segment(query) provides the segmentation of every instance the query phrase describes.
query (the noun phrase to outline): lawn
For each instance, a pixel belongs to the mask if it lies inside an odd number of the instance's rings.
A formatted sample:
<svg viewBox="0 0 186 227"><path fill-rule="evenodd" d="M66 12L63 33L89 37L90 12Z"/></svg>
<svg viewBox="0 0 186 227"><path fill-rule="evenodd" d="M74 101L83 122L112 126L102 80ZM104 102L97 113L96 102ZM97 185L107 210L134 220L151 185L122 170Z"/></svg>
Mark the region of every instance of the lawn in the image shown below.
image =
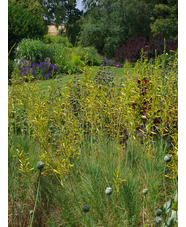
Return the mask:
<svg viewBox="0 0 186 227"><path fill-rule="evenodd" d="M82 73L79 73L70 75L66 74L57 74L55 79L54 80L54 85L56 88L59 86L59 82L60 80L60 85L62 89L64 89L69 81L71 79L75 77L81 79L83 74ZM121 79L124 75L124 68L117 68L113 66L109 66L111 67L106 67L100 69L110 72L110 70L113 74L116 81L117 80ZM49 80L41 80L37 82L37 84L39 88L39 92L44 92L48 93L48 91L51 81ZM99 72L100 68L100 66L93 66L89 68L92 72L94 75L98 70ZM126 68L125 70L131 72L132 74L133 68Z"/></svg>

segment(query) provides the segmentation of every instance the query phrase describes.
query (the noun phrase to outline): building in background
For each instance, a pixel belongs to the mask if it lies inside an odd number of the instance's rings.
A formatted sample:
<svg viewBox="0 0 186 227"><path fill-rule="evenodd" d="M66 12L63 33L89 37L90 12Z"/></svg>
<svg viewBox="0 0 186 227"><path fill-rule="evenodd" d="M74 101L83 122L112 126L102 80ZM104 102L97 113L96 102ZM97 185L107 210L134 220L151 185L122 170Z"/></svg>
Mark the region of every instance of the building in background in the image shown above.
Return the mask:
<svg viewBox="0 0 186 227"><path fill-rule="evenodd" d="M47 25L48 27L48 34L53 36L57 36L60 30L63 29L64 32L65 30L65 26L63 24L59 26L58 25L58 29L55 24L56 23L51 23L51 25Z"/></svg>

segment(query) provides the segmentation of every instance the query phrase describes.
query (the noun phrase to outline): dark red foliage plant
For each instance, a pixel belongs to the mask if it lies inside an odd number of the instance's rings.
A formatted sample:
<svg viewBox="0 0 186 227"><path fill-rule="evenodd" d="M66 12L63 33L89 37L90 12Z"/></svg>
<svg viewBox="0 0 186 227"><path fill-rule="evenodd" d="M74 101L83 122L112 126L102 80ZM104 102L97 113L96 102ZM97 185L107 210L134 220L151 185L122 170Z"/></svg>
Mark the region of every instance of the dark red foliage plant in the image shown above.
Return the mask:
<svg viewBox="0 0 186 227"><path fill-rule="evenodd" d="M126 45L124 44L123 46L119 47L114 57L114 60L121 63L124 63L126 60L130 62L134 62L138 60L140 58L142 49L143 49L144 52L149 59L155 57L155 49L158 56L159 55L163 53L165 45L166 47L166 52L168 52L171 50L176 51L178 46L178 44L177 40L170 40L170 39L165 41L163 35L157 35L151 40L147 41L145 37L131 38L127 41Z"/></svg>

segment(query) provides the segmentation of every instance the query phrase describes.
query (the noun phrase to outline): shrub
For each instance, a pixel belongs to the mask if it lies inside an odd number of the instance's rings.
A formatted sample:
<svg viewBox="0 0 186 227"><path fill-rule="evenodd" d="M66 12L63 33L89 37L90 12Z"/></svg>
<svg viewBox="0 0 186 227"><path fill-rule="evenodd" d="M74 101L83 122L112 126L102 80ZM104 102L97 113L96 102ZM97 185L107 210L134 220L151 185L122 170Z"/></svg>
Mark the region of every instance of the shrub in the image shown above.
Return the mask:
<svg viewBox="0 0 186 227"><path fill-rule="evenodd" d="M116 60L120 62L124 62L127 58L128 61L137 61L140 57L142 47L143 49L146 45L146 39L144 37L140 37L138 38L130 38L127 42L126 46L124 45L116 52L115 59Z"/></svg>
<svg viewBox="0 0 186 227"><path fill-rule="evenodd" d="M21 6L11 2L11 3L8 4L8 38L9 36L8 42L9 48L8 46L9 51L15 43L19 43L23 38L33 38L37 39L38 38L42 38L45 32L45 29L44 22L39 20L36 16L35 16L27 9L25 9ZM13 58L13 52L10 57Z"/></svg>
<svg viewBox="0 0 186 227"><path fill-rule="evenodd" d="M162 54L164 50L164 45L165 43L163 35L156 35L153 40L151 40L149 41L147 46L146 47L146 51L148 55L149 58L154 58L155 54L155 49L157 53L157 55L158 55ZM166 39L166 44L165 48L166 47L165 51L168 52L171 50L176 51L178 47L178 43L177 40L173 40L169 39L167 41Z"/></svg>
<svg viewBox="0 0 186 227"><path fill-rule="evenodd" d="M51 49L52 47L55 51L54 62L59 68L60 73L61 72L70 73L74 73L78 71L79 71L78 67L82 65L82 62L86 62L87 65L99 65L101 64L101 60L95 48L89 47L84 48L79 46L80 47L77 47L69 48L60 44L51 44Z"/></svg>
<svg viewBox="0 0 186 227"><path fill-rule="evenodd" d="M54 54L54 50L40 40L27 39L23 39L19 44L17 48L16 55L17 60L21 61L22 62L24 58L24 56L28 57L30 59L31 63L39 63L44 61L46 57L49 57L51 60L52 61Z"/></svg>
<svg viewBox="0 0 186 227"><path fill-rule="evenodd" d="M72 61L73 66L77 68L77 67L82 66L82 60L81 62L80 56L76 55L76 53L72 53L71 55Z"/></svg>
<svg viewBox="0 0 186 227"><path fill-rule="evenodd" d="M70 69L71 68L70 63L70 55L68 54L69 50L68 48L60 44L54 44L56 45L51 44L51 48L53 48L55 52L54 59L54 64L56 64L58 66L59 72L68 73L68 72Z"/></svg>
<svg viewBox="0 0 186 227"><path fill-rule="evenodd" d="M127 60L130 62L134 62L138 60L140 57L142 48L144 51L144 52L148 58L154 58L155 56L155 49L157 53L157 55L161 55L163 53L164 49L164 45L165 43L163 35L156 35L153 40L151 40L147 41L144 37L135 38L131 38L128 42L127 40L126 46L125 44L117 50L114 59L119 62L124 62ZM172 50L176 51L178 46L177 40L170 40L170 39L166 41L166 47L165 51L168 52L171 50Z"/></svg>
<svg viewBox="0 0 186 227"><path fill-rule="evenodd" d="M52 36L47 34L46 36L45 34L43 41L45 42L43 43L50 44L61 44L67 47L72 47L72 45L69 41L67 37L57 36Z"/></svg>
<svg viewBox="0 0 186 227"><path fill-rule="evenodd" d="M97 50L93 47L84 47L78 46L80 47L73 48L73 50L76 54L80 56L81 61L86 61L87 66L88 65L99 66L101 65L101 59L97 52Z"/></svg>

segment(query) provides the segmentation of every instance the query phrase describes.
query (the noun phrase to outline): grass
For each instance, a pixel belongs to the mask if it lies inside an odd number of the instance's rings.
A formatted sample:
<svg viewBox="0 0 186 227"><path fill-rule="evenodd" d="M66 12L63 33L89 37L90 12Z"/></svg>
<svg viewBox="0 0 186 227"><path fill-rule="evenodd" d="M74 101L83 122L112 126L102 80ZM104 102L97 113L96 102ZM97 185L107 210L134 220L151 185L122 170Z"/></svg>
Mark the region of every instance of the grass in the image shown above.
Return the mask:
<svg viewBox="0 0 186 227"><path fill-rule="evenodd" d="M153 225L154 214L155 210L162 202L163 179L164 173L164 163L163 158L166 152L167 143L162 144L159 140L153 146L156 151L154 158L149 158L146 153L144 147L139 140L137 141L129 140L126 151L114 141L109 139L106 135L102 135L92 146L90 140L86 139L83 145L80 149L80 154L79 159L73 159L74 167L71 173L68 173L65 182L65 187L61 188L59 183L60 179L43 175L41 179L41 188L39 198L38 208L36 217L37 225L41 226L47 221L49 226L59 226L63 225L68 226L142 226L142 207L144 198L145 210L145 223L148 227ZM36 164L38 159L39 147L35 142L30 143L28 137L14 136L10 146L9 153L9 163L12 163L9 167L9 190L10 209L21 200L22 207L15 207L15 212L24 212L18 214L26 219L25 225L29 223L29 211L33 209L33 202L28 203L29 199L33 199L33 194L37 185L30 183L36 181L38 172L36 168ZM32 178L30 182L26 182L20 174L19 170L19 164L14 156L16 148L21 146L25 152L28 153L30 158L30 166L34 167L32 174ZM86 215L81 211L84 204L90 205L90 210ZM113 191L112 195L108 196L104 193L107 187L111 187ZM142 193L144 188L148 188L148 193L145 199ZM170 192L174 191L175 186L172 185ZM17 220L18 224L23 224L21 220ZM32 195L28 194L27 188ZM18 192L21 187L21 193ZM24 190L26 194L23 196ZM24 211L20 211L24 208Z"/></svg>
<svg viewBox="0 0 186 227"><path fill-rule="evenodd" d="M75 76L79 78L80 79L82 79L82 74L74 74L70 75L64 74L58 74L54 80L54 87L58 88L60 82L60 87L62 90L66 87L69 80ZM42 80L38 81L39 92L43 93L44 91L47 95L48 94L48 90L51 83L51 80ZM123 77L124 73L124 72L122 68L115 69L113 65L112 67L109 67L109 69L114 75L116 80L117 80ZM91 68L93 74L94 74L98 71L100 67L98 66L94 66L92 67ZM131 68L128 69L132 72L134 70Z"/></svg>

